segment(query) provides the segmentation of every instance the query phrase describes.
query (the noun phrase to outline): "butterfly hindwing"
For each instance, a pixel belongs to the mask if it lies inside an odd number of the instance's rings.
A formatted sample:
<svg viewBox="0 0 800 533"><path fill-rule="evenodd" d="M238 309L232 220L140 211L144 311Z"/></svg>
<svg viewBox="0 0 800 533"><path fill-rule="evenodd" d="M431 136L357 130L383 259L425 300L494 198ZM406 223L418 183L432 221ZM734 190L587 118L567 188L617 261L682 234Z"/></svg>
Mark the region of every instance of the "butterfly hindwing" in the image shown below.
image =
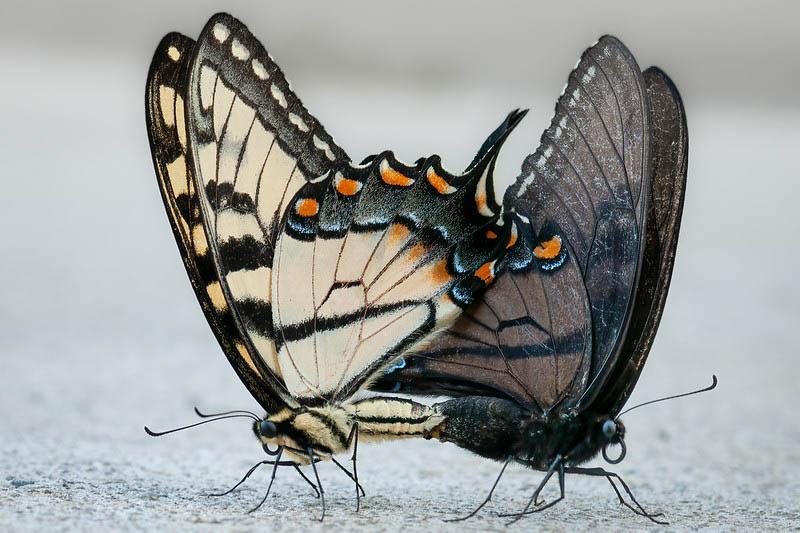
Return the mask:
<svg viewBox="0 0 800 533"><path fill-rule="evenodd" d="M470 394L507 396L524 405L547 407L584 386L588 375L591 344L588 301L584 290L574 290L581 278L577 263L566 245L563 251L563 266L543 280L540 268L542 263L534 254L535 243L530 226L525 217L516 216L512 223L516 242L502 260L501 272L492 286L448 329L437 336L425 350L406 358L401 368L386 376L397 381L378 383L377 388L393 387L388 390L412 392L422 389L429 393L451 395ZM559 316L551 316L548 303L560 301Z"/></svg>
<svg viewBox="0 0 800 533"><path fill-rule="evenodd" d="M344 166L333 170L324 180L308 183L299 191L287 210L277 248L278 261L273 281L279 361L289 386L299 396L347 397L393 360L433 331L450 325L470 298L491 281L495 261L510 239L510 227L499 220L499 206L494 202L491 181L495 157L507 133L517 124L521 115L501 126L503 132L468 173L453 176L442 168L437 157L422 159L413 168L398 162L390 152L379 154L363 167ZM486 232L492 233L494 240L484 238Z"/></svg>
<svg viewBox="0 0 800 533"><path fill-rule="evenodd" d="M647 198L641 192L649 187L649 131L644 83L638 64L627 49L616 38L605 36L586 51L570 76L564 92L557 102L554 118L542 137L539 148L523 164L523 174L506 193L506 204L529 209L533 229L538 232L550 224L556 223L563 232L562 238L570 243L580 266L591 308L592 336L592 373L595 378L612 354L629 318L628 310L640 260Z"/></svg>
<svg viewBox="0 0 800 533"><path fill-rule="evenodd" d="M222 293L219 279L208 244L195 183L195 176L187 158L187 135L184 104L187 92L187 81L190 62L195 48L195 41L176 33L171 33L162 40L155 53L148 77L146 97L147 121L153 158L163 200L190 280L211 328L230 362L243 382L263 407L273 411L281 402L276 392L280 390L279 383L254 359L236 325L235 319Z"/></svg>

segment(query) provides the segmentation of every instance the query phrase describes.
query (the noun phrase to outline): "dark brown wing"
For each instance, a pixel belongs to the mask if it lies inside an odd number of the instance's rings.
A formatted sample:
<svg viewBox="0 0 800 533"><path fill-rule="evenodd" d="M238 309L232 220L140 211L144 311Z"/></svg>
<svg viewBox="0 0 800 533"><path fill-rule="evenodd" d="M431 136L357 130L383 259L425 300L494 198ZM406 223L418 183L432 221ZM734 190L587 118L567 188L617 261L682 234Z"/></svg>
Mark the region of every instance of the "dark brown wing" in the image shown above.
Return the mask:
<svg viewBox="0 0 800 533"><path fill-rule="evenodd" d="M518 241L503 260L503 272L492 286L452 327L435 338L425 351L406 360L405 367L389 374L388 378L396 378L401 390L412 393L421 389L444 394L475 394L507 396L524 405L535 406L543 410L554 405L565 395L578 393L585 386L588 376L591 351L591 331L589 301L582 285L582 276L573 252L568 243L564 243L559 260L561 267L546 271L553 262L535 257L536 242L530 225L526 219L517 215L512 221Z"/></svg>
<svg viewBox="0 0 800 533"><path fill-rule="evenodd" d="M684 202L688 159L688 134L685 111L677 89L669 77L657 67L651 67L644 72L649 104L651 125L652 183L649 203L645 249L631 322L622 350L624 357L620 359L593 405L600 412L616 415L622 408L634 388L650 350L662 315L672 274Z"/></svg>
<svg viewBox="0 0 800 533"><path fill-rule="evenodd" d="M505 207L516 212L520 238L507 255L504 271L482 299L449 330L433 340L425 352L408 359L406 365L386 377L399 389L411 392L484 393L506 396L546 412L558 405L574 407L591 398L617 358L627 325L642 252L642 236L649 188L649 130L646 95L642 75L632 55L616 38L605 36L583 54L556 106L555 115L536 152L525 160L520 177L505 195ZM483 352L476 353L474 339L480 335Z"/></svg>

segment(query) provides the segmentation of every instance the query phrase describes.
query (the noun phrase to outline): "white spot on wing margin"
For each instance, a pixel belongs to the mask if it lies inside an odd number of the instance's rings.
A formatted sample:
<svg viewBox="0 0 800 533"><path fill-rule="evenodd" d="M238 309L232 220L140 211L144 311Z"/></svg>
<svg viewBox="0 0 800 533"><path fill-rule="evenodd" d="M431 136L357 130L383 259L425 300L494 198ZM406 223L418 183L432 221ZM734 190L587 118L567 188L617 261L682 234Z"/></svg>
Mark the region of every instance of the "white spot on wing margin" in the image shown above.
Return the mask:
<svg viewBox="0 0 800 533"><path fill-rule="evenodd" d="M262 63L257 59L252 59L252 68L257 77L263 80L270 78L266 69Z"/></svg>
<svg viewBox="0 0 800 533"><path fill-rule="evenodd" d="M293 113L289 113L289 120L300 130L304 132L309 131L309 127L302 118L297 115Z"/></svg>
<svg viewBox="0 0 800 533"><path fill-rule="evenodd" d="M315 135L314 134L313 139L314 145L319 149L325 152L326 155L329 160L334 161L335 157L333 153L328 144Z"/></svg>
<svg viewBox="0 0 800 533"><path fill-rule="evenodd" d="M271 86L271 93L273 97L279 104L282 108L287 108L288 104L284 94L277 85L273 83Z"/></svg>
<svg viewBox="0 0 800 533"><path fill-rule="evenodd" d="M170 46L167 51L168 56L173 62L177 62L180 58L181 55L179 50L174 46Z"/></svg>
<svg viewBox="0 0 800 533"><path fill-rule="evenodd" d="M234 38L231 44L231 51L234 57L242 61L247 60L250 56L250 52L238 39Z"/></svg>
<svg viewBox="0 0 800 533"><path fill-rule="evenodd" d="M216 23L212 31L215 38L221 43L225 41L228 37L231 31L224 25L220 23Z"/></svg>

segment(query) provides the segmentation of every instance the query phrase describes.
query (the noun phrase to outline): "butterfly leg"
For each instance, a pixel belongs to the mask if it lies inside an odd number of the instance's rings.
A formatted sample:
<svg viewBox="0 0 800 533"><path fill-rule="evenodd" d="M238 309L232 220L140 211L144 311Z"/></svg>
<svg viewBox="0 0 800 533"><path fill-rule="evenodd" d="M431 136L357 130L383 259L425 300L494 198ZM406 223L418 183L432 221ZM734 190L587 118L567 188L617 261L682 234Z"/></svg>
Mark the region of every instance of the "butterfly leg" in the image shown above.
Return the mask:
<svg viewBox="0 0 800 533"><path fill-rule="evenodd" d="M219 497L224 496L232 492L242 484L251 476L253 472L261 466L270 462L266 460L262 460L250 468L238 483L226 491L221 493L212 493L208 495L210 496Z"/></svg>
<svg viewBox="0 0 800 533"><path fill-rule="evenodd" d="M283 447L281 446L278 451L275 461L273 463L273 467L271 476L269 484L266 492L264 496L260 502L255 507L248 511L248 514L253 512L260 508L266 501L269 494L275 478L277 469L280 463L280 458L283 452Z"/></svg>
<svg viewBox="0 0 800 533"><path fill-rule="evenodd" d="M331 457L332 462L346 474L350 479L355 481L355 479L352 473L348 470L340 463L333 457ZM362 496L365 496L365 492L362 486L359 483L359 488Z"/></svg>
<svg viewBox="0 0 800 533"><path fill-rule="evenodd" d="M540 512L551 507L555 505L559 502L564 499L565 495L565 469L562 461L559 465L559 469L558 474L560 494L558 498L549 503L544 504L534 509L531 509L522 513L526 515L535 513Z"/></svg>
<svg viewBox="0 0 800 533"><path fill-rule="evenodd" d="M313 450L311 448L307 448L307 452L309 456L312 468L314 472L318 488L319 488L320 496L322 507L322 513L320 517L320 521L324 520L326 509L324 494L324 490L321 484L316 467L316 465L313 454Z"/></svg>
<svg viewBox="0 0 800 533"><path fill-rule="evenodd" d="M444 520L449 522L453 522L466 520L472 517L478 512L492 499L493 493L497 486L508 464L514 460L514 456L509 456L503 465L499 474L493 484L488 494L482 503L466 516L458 518Z"/></svg>
<svg viewBox="0 0 800 533"><path fill-rule="evenodd" d="M315 484L300 470L299 466L295 463L293 463L293 466L298 473L311 487L314 491L315 493L315 497L318 498L320 497L320 493Z"/></svg>
<svg viewBox="0 0 800 533"><path fill-rule="evenodd" d="M647 518L653 522L662 525L668 525L667 521L658 520L657 518L664 516L664 513L648 513L635 498L629 487L619 475L613 472L609 472L601 468L590 468L572 467L566 470L569 473L574 473L591 476L604 477L609 481L618 497L619 502L636 514ZM613 480L616 478L630 498L634 505L629 504L623 497Z"/></svg>
<svg viewBox="0 0 800 533"><path fill-rule="evenodd" d="M530 462L531 461L522 460L518 458L515 458L515 461L525 466L535 469L535 465ZM537 507L544 504L547 501L544 499L538 500L538 499L533 502L533 505Z"/></svg>
<svg viewBox="0 0 800 533"><path fill-rule="evenodd" d="M563 458L559 453L556 457L532 496L522 511L518 513L508 514L500 514L501 517L513 517L509 524L516 522L525 515L540 511L551 507L563 499L565 494L564 485L564 471ZM560 496L555 500L535 509L529 511L530 506L534 504L538 499L540 493L546 485L552 476L556 471L558 469L560 492Z"/></svg>
<svg viewBox="0 0 800 533"><path fill-rule="evenodd" d="M353 453L351 458L353 465L353 476L356 487L357 505L356 513L360 510L360 498L358 477L357 470L357 463L358 429L358 422L354 423L354 424L348 439L347 445L349 446L351 441L353 442Z"/></svg>

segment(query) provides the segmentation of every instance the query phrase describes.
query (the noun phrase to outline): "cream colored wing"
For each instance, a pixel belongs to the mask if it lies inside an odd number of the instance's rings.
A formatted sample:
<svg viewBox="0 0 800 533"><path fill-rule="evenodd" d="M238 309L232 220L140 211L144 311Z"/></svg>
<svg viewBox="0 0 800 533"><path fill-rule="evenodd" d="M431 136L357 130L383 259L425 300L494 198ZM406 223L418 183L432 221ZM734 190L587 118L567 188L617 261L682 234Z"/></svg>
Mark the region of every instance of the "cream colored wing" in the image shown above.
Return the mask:
<svg viewBox="0 0 800 533"><path fill-rule="evenodd" d="M502 142L525 113L514 112L496 129L465 174L453 175L443 169L437 156L419 160L415 166L402 165L388 151L374 157L364 166L343 165L332 169L322 180L306 183L288 205L275 251L272 287L273 313L278 359L287 386L294 395L307 400L346 398L365 385L401 355L429 338L433 333L450 325L483 289L493 281L495 262L516 238L516 227L495 202L491 183L494 162Z"/></svg>

